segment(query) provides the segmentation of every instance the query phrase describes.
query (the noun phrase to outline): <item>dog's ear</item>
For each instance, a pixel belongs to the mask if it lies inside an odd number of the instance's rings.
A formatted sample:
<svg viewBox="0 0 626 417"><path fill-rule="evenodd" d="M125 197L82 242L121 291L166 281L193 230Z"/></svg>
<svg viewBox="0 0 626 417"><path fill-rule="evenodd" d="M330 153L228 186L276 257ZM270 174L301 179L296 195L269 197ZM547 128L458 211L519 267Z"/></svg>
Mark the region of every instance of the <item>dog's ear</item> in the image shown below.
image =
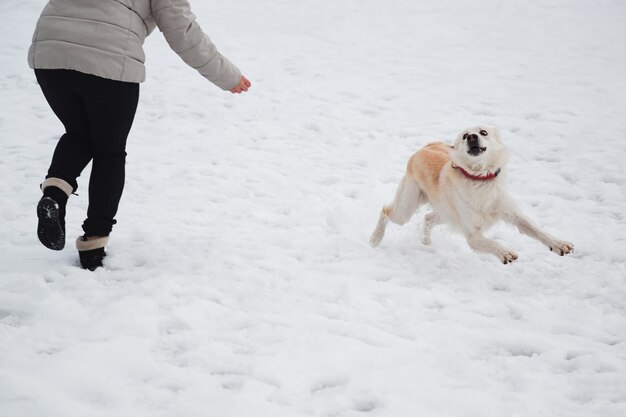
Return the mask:
<svg viewBox="0 0 626 417"><path fill-rule="evenodd" d="M500 129L499 129L496 127L490 126L491 134L493 135L494 139L501 143L502 143L502 136L500 133Z"/></svg>
<svg viewBox="0 0 626 417"><path fill-rule="evenodd" d="M454 140L455 145L456 144L461 142L463 136L466 131L466 130L459 132L456 136Z"/></svg>

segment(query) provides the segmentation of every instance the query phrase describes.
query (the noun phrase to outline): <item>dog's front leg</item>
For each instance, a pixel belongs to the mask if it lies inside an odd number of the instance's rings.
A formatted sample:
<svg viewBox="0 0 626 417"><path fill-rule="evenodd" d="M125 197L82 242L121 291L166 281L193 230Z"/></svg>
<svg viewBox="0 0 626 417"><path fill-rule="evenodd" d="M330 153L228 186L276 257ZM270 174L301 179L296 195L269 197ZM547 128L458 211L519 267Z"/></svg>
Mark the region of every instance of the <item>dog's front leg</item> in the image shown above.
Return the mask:
<svg viewBox="0 0 626 417"><path fill-rule="evenodd" d="M521 233L540 241L552 251L558 255L562 256L573 251L574 245L569 242L560 240L549 234L541 230L525 217L517 207L511 205L511 206L505 216L505 220L516 226Z"/></svg>
<svg viewBox="0 0 626 417"><path fill-rule="evenodd" d="M517 259L518 255L513 251L506 248L499 243L482 235L481 230L474 230L466 235L467 241L470 247L474 250L480 252L490 253L496 256L505 264L511 263Z"/></svg>

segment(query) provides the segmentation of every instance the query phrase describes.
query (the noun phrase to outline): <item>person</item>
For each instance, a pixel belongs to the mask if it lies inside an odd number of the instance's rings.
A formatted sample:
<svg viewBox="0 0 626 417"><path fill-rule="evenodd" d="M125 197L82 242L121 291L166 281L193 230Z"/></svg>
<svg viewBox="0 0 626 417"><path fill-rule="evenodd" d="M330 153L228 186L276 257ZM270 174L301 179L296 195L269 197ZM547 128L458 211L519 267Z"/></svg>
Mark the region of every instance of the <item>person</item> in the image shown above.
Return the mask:
<svg viewBox="0 0 626 417"><path fill-rule="evenodd" d="M88 191L89 201L86 219L82 226L84 234L75 241L82 267L91 270L101 267L124 185L125 175L126 141L132 125L139 98L139 84L145 80L144 53L142 46L145 38L158 26L170 47L190 66L221 89L237 94L247 91L251 84L235 65L222 55L198 24L187 0L50 0L41 13L28 54L28 62L50 107L65 127L65 132L57 143L48 172L41 186L43 194L37 206L38 223L37 232L40 242L49 249L60 250L65 247L65 215L67 200L78 188L77 179L88 163L93 161Z"/></svg>

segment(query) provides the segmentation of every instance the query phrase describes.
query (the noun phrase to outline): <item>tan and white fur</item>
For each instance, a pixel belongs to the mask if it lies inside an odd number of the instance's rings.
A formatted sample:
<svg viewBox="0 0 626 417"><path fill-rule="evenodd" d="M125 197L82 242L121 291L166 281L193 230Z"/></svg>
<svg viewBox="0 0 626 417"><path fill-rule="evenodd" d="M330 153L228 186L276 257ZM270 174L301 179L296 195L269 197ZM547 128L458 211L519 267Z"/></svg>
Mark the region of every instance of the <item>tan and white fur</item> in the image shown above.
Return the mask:
<svg viewBox="0 0 626 417"><path fill-rule="evenodd" d="M560 240L541 230L525 216L505 189L506 166L508 153L502 142L499 129L485 126L477 126L466 129L459 134L452 146L441 142L428 144L412 156L408 162L406 175L402 178L392 204L383 207L378 223L370 239L372 246L376 246L382 241L388 221L401 225L406 224L421 205L430 203L433 211L426 214L423 229L423 244L431 244L431 231L436 224L448 223L463 233L470 247L475 251L493 254L505 264L515 261L518 257L516 253L495 240L485 237L484 232L499 220L515 225L520 232L538 240L555 253L562 256L573 251L573 244Z"/></svg>

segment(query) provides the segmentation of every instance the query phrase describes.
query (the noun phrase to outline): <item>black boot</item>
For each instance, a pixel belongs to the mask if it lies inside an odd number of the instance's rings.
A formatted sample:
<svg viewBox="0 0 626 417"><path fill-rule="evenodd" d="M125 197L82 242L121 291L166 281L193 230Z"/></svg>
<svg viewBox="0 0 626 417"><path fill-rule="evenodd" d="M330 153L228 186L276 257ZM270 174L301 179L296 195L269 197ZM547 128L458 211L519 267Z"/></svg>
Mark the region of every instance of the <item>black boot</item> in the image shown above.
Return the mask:
<svg viewBox="0 0 626 417"><path fill-rule="evenodd" d="M103 267L103 260L106 255L104 248L108 242L108 236L102 237L90 237L80 236L76 242L76 246L79 252L80 263L83 268L92 271L99 267Z"/></svg>
<svg viewBox="0 0 626 417"><path fill-rule="evenodd" d="M60 250L64 248L65 242L65 216L67 200L73 189L68 183L63 180L56 178L47 178L42 185L43 195L37 206L38 223L37 232L38 237L41 243L48 248L54 250Z"/></svg>

